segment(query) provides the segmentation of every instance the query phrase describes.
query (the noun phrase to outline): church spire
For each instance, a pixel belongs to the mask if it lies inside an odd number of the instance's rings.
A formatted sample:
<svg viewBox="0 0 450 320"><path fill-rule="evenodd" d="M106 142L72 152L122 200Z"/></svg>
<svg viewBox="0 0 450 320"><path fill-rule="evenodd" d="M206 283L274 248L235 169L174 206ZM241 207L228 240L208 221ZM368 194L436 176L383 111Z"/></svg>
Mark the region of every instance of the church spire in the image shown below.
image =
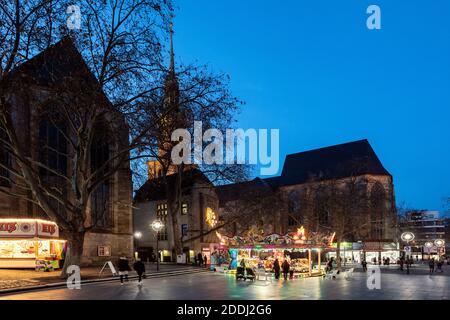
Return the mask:
<svg viewBox="0 0 450 320"><path fill-rule="evenodd" d="M175 69L175 62L173 40L173 33L174 35L173 26L173 15L171 15L170 20L169 30L170 34L170 63L168 72L166 76L165 83L165 104L167 109L171 109L172 111L176 112L178 111L179 97L179 86L177 77Z"/></svg>
<svg viewBox="0 0 450 320"><path fill-rule="evenodd" d="M169 72L173 74L175 73L175 68L174 55L173 36L173 16L171 16L170 25L170 63Z"/></svg>

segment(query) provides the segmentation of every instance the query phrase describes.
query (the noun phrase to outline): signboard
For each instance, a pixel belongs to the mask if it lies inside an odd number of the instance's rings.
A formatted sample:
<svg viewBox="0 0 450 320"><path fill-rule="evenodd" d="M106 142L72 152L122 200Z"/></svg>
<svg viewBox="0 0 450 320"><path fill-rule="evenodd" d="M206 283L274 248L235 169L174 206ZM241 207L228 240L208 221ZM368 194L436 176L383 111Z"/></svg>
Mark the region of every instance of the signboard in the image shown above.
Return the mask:
<svg viewBox="0 0 450 320"><path fill-rule="evenodd" d="M187 236L188 234L188 225L186 224L182 224L181 226L182 236Z"/></svg>
<svg viewBox="0 0 450 320"><path fill-rule="evenodd" d="M42 220L36 219L0 219L0 237L6 238L27 237L32 238L36 237L55 238L59 238L59 230L57 224L53 222L49 221Z"/></svg>
<svg viewBox="0 0 450 320"><path fill-rule="evenodd" d="M111 261L107 261L104 265L100 272L100 276L107 266L110 270L113 276L117 275L117 272L112 262Z"/></svg>
<svg viewBox="0 0 450 320"><path fill-rule="evenodd" d="M104 257L111 256L111 247L109 246L98 246L98 256L100 257Z"/></svg>

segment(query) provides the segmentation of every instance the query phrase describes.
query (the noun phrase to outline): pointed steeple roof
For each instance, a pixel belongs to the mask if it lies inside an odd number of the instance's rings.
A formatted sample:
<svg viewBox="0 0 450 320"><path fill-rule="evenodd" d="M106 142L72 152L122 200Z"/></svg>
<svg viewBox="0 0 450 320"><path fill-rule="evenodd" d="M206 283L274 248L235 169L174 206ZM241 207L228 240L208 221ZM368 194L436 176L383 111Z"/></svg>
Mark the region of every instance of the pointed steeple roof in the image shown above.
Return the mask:
<svg viewBox="0 0 450 320"><path fill-rule="evenodd" d="M171 16L170 27L170 61L168 73L165 80L165 100L166 108L170 108L174 110L174 111L178 111L179 97L179 86L175 68L174 48L173 43L173 22Z"/></svg>

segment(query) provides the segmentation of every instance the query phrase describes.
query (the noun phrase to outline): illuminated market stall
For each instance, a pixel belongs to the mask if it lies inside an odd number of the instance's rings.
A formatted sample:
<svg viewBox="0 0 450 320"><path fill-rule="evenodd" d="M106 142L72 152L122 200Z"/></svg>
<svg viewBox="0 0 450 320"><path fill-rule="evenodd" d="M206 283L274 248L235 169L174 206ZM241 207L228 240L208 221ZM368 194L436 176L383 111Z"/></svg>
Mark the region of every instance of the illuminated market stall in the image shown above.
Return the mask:
<svg viewBox="0 0 450 320"><path fill-rule="evenodd" d="M61 267L61 262L64 258L66 249L66 240L59 240L59 230L57 224L53 222L37 219L0 219L0 268L35 268L42 265L51 265L53 269L57 269Z"/></svg>
<svg viewBox="0 0 450 320"><path fill-rule="evenodd" d="M233 270L240 266L243 259L245 266L255 269L265 269L266 273L273 270L274 261L278 259L280 266L285 259L289 262L292 273L294 277L305 277L325 274L325 270L321 265L321 253L333 249L331 245L335 234L326 235L315 233L311 233L307 238L305 230L302 226L295 232L284 235L273 234L268 236L256 235L252 235L245 237L236 237L230 238L217 233L222 245L228 247L230 256L229 269Z"/></svg>

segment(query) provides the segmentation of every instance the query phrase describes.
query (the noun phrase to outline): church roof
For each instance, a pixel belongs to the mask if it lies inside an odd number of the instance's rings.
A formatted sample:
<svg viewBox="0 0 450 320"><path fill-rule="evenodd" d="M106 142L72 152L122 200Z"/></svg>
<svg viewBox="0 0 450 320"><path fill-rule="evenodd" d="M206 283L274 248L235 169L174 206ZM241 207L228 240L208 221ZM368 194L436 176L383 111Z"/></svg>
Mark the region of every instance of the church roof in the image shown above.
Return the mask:
<svg viewBox="0 0 450 320"><path fill-rule="evenodd" d="M81 54L76 47L71 38L68 35L58 42L52 45L29 60L16 67L11 73L12 78L20 77L20 80L26 82L48 87L52 87L60 85L67 80L75 80L83 87L91 87L98 82L86 64Z"/></svg>
<svg viewBox="0 0 450 320"><path fill-rule="evenodd" d="M217 186L216 191L219 198L220 203L225 203L225 202L238 200L247 197L266 196L270 196L273 192L272 187L264 180L259 178L255 178L254 180L237 183Z"/></svg>
<svg viewBox="0 0 450 320"><path fill-rule="evenodd" d="M312 150L288 155L287 156L283 168L281 176L265 179L270 184L275 187L299 184L315 181L319 181L343 178L368 174L377 175L386 175L390 176L390 174L384 167L372 148L367 139Z"/></svg>
<svg viewBox="0 0 450 320"><path fill-rule="evenodd" d="M157 178L148 180L147 180L141 188L137 190L134 199L135 202L154 201L165 200L167 199L164 182L163 178ZM210 184L212 187L212 184L208 178L198 169L194 168L183 172L182 179L182 186L183 194L189 194L191 191L193 186L198 183L201 184ZM171 190L174 190L177 176L176 174L171 174L166 177L166 180Z"/></svg>

